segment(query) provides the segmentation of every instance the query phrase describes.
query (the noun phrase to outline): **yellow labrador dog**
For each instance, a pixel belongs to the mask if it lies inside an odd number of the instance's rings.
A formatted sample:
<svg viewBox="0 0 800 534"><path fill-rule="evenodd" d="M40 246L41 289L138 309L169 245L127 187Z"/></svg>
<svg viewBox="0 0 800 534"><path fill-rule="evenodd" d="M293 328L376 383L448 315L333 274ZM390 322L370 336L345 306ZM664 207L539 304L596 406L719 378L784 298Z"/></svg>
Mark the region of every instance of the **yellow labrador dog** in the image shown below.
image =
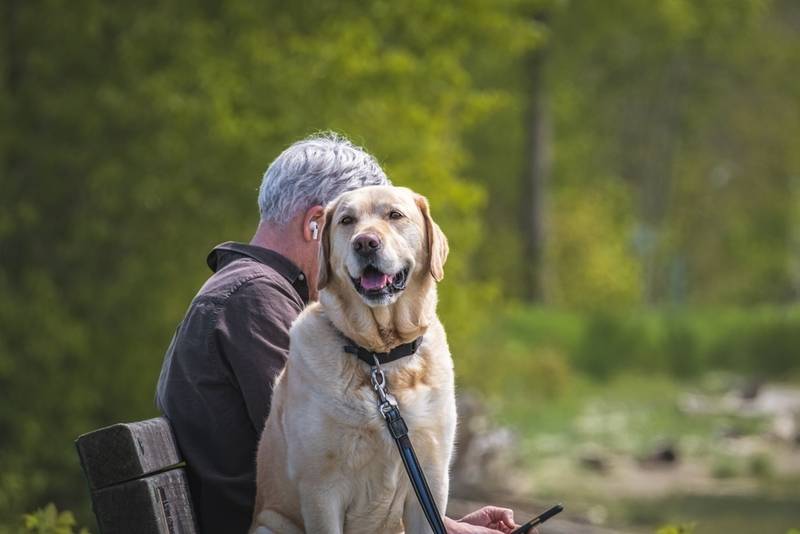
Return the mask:
<svg viewBox="0 0 800 534"><path fill-rule="evenodd" d="M327 206L321 244L320 301L307 307L291 327L289 361L275 384L271 410L260 442L257 457L257 495L252 532L259 534L332 533L424 533L431 532L405 471L396 446L377 407L376 395L370 380L370 366L344 350L348 338L368 351L385 352L423 336L416 353L383 366L389 390L396 398L440 512L447 510L448 472L453 447L456 418L453 366L443 327L436 315L436 282L441 281L448 248L446 238L431 217L426 199L404 187L370 186L344 194Z"/></svg>

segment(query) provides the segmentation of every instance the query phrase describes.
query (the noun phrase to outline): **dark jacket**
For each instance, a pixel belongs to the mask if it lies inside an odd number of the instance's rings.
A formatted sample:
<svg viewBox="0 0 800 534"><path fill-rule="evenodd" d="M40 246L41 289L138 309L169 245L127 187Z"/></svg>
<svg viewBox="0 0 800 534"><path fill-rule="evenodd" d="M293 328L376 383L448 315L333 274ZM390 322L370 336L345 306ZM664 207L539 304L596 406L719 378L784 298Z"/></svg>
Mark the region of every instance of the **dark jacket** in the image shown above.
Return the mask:
<svg viewBox="0 0 800 534"><path fill-rule="evenodd" d="M288 355L290 325L307 303L308 289L304 274L292 262L275 252L252 245L225 243L215 248L208 257L208 264L214 272L193 300L166 353L157 388L156 401L159 408L170 421L186 463L190 489L201 533L245 533L251 523L255 494L255 460L257 444L269 411L273 380L283 367Z"/></svg>

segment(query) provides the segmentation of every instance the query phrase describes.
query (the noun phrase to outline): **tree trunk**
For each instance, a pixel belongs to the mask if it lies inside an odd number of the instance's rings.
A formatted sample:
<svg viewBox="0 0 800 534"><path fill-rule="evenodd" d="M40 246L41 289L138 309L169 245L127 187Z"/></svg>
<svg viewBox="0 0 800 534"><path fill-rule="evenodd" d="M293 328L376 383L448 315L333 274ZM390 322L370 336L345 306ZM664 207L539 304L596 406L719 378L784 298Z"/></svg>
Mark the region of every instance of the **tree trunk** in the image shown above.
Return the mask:
<svg viewBox="0 0 800 534"><path fill-rule="evenodd" d="M547 102L545 75L545 70L547 51L545 47L540 47L530 53L525 62L527 107L525 117L526 142L525 147L525 165L522 179L521 218L522 225L524 282L523 289L523 297L530 302L545 302L548 296L545 263L545 256L547 241L547 187L551 171L551 124Z"/></svg>

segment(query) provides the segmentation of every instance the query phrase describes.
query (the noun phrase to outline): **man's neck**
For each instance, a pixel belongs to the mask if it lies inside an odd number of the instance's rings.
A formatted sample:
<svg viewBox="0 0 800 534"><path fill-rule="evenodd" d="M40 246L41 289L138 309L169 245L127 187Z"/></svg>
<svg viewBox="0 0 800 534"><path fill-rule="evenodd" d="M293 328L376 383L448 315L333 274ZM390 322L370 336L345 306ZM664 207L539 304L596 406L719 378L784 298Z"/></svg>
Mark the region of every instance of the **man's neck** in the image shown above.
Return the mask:
<svg viewBox="0 0 800 534"><path fill-rule="evenodd" d="M315 277L315 273L311 272L312 268L308 256L308 251L298 246L297 245L297 240L291 238L290 233L295 230L293 227L295 220L286 225L276 225L262 221L259 225L255 233L250 241L250 244L271 250L280 254L295 264L304 273L308 280L310 290L312 281L309 277ZM313 295L312 298L316 297L316 291L312 291Z"/></svg>
<svg viewBox="0 0 800 534"><path fill-rule="evenodd" d="M251 240L250 244L272 250L282 255L294 263L304 271L306 266L302 265L302 256L294 245L293 240L287 238L287 233L291 230L290 228L274 226L268 223L261 222Z"/></svg>

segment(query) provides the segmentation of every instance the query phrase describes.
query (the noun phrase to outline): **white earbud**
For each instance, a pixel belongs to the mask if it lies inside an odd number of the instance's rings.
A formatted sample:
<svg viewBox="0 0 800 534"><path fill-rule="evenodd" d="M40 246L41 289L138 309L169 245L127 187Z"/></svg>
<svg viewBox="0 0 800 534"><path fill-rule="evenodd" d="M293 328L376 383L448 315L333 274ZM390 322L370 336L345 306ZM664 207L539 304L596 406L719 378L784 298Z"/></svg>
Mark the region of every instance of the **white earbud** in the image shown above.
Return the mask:
<svg viewBox="0 0 800 534"><path fill-rule="evenodd" d="M313 220L310 224L310 228L312 233L312 237L313 241L318 239L319 226L317 222Z"/></svg>

